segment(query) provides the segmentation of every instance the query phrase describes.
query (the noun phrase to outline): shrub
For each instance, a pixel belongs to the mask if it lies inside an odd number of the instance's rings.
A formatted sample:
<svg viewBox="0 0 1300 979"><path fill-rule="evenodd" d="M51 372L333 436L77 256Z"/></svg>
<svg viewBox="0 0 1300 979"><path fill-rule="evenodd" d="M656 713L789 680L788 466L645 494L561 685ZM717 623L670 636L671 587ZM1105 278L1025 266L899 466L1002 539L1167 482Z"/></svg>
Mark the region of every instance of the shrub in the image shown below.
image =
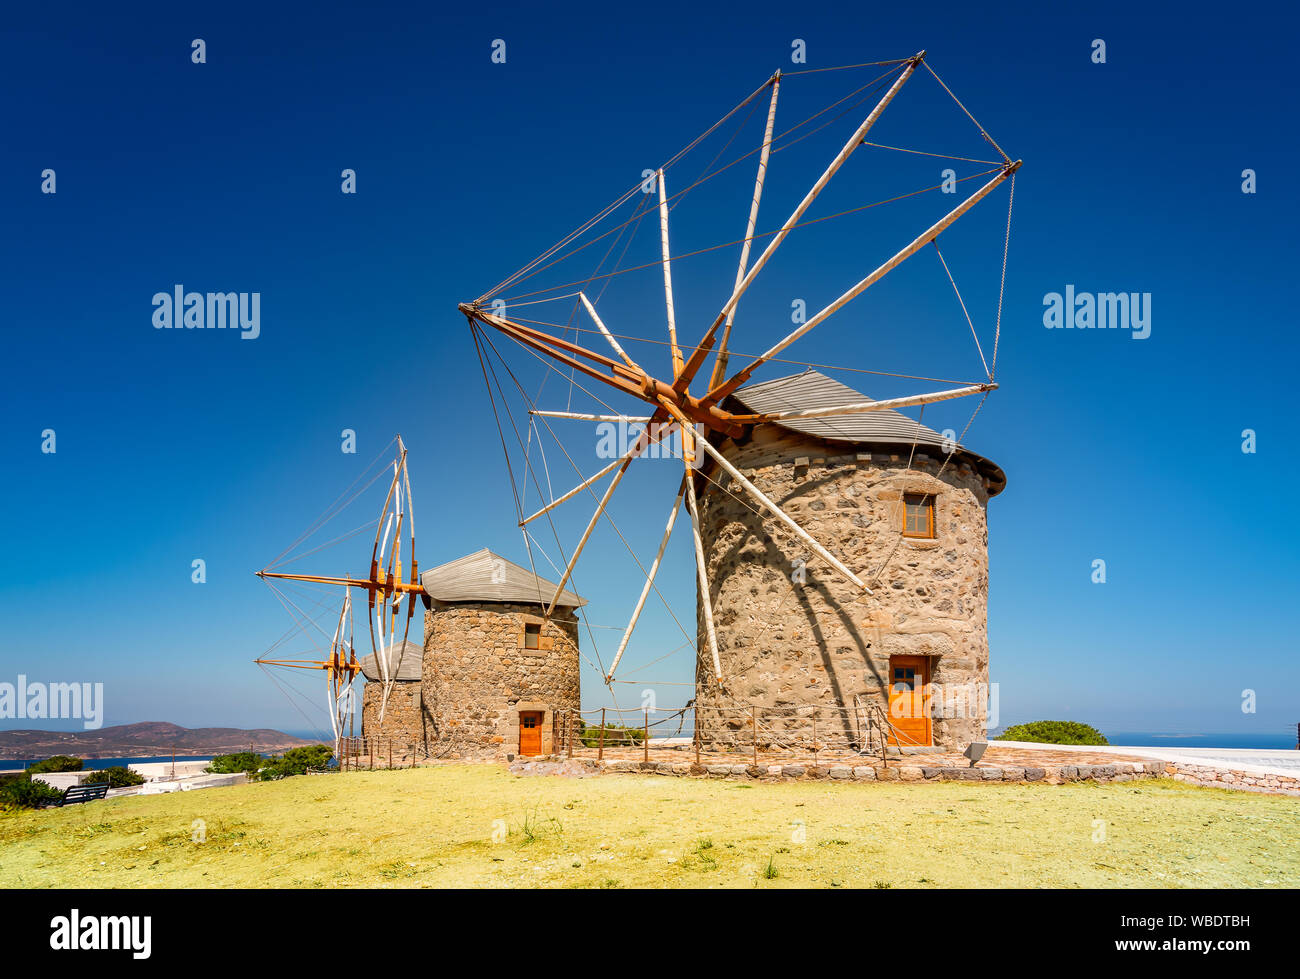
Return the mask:
<svg viewBox="0 0 1300 979"><path fill-rule="evenodd" d="M253 776L267 760L259 753L249 751L215 756L205 771L209 773L230 774L243 772Z"/></svg>
<svg viewBox="0 0 1300 979"><path fill-rule="evenodd" d="M120 788L143 784L145 780L143 776L127 767L118 765L95 772L89 781L101 782L107 780L111 788Z"/></svg>
<svg viewBox="0 0 1300 979"><path fill-rule="evenodd" d="M65 755L55 755L43 761L37 762L30 766L27 770L29 774L44 773L78 772L83 770L84 763L82 759Z"/></svg>
<svg viewBox="0 0 1300 979"><path fill-rule="evenodd" d="M640 746L645 738L645 733L643 728L611 723L605 723L604 747L629 746ZM601 725L583 725L578 736L582 744L589 748L597 748L600 744Z"/></svg>
<svg viewBox="0 0 1300 979"><path fill-rule="evenodd" d="M257 772L255 777L260 780L273 780L290 776L306 774L310 770L324 770L333 757L333 750L328 746L320 744L312 746L304 746L291 749L282 756L273 756L265 760L263 765Z"/></svg>
<svg viewBox="0 0 1300 979"><path fill-rule="evenodd" d="M0 807L30 809L38 808L43 802L59 800L64 793L41 781L31 779L29 775L24 774L21 778L7 779L0 783Z"/></svg>
<svg viewBox="0 0 1300 979"><path fill-rule="evenodd" d="M1080 722L1070 721L1048 721L1044 720L1011 726L997 736L995 740L1004 740L1067 745L1109 745L1108 739L1092 726Z"/></svg>

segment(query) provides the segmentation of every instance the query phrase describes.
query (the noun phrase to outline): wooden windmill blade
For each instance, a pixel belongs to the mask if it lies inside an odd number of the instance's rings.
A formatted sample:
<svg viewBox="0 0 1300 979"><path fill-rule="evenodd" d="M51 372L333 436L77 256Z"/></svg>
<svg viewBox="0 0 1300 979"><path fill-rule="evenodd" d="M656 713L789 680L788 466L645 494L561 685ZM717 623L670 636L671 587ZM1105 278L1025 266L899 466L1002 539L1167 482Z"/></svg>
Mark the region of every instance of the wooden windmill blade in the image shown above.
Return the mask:
<svg viewBox="0 0 1300 979"><path fill-rule="evenodd" d="M273 587L276 581L344 587L344 604L327 659L292 661L264 659L256 661L263 665L325 670L331 701L331 720L344 719L347 713L339 714L340 698L347 697L350 712L351 682L362 671L355 652L352 587L363 588L367 594L367 619L372 648L383 692L378 719L382 723L389 693L395 680L390 671L390 653L396 646L397 618L402 601L407 603L407 617L401 641L405 648L415 604L415 592L422 592L415 553L414 524L406 446L398 434L386 493L377 517L368 577L334 576L273 570L268 566L256 574ZM404 580L403 552L410 570L408 579ZM345 625L348 639L345 644L342 639Z"/></svg>
<svg viewBox="0 0 1300 979"><path fill-rule="evenodd" d="M687 468L657 552L605 680L609 684L623 656L652 586L678 510L684 503L692 521L700 617L705 630L711 674L721 686L725 677L713 621L697 481L711 470L729 477L717 491L742 496L760 517L771 517L774 526L809 548L860 596L873 594L864 570L851 568L746 476L721 450L727 439L744 440L757 425L890 412L979 394L982 398L998 388L986 363L987 383L955 383L955 387L873 401L864 397L844 404L777 406L776 410L749 410L733 395L766 366L929 244L1007 182L1012 186L1021 161L1009 158L976 121L983 138L996 148L1003 161L970 160L993 168L961 179L984 179L978 189L932 221L909 241L806 321L728 376L738 304L795 229L829 218L811 218L811 209L922 65L973 123L974 118L926 63L924 50L906 59L875 63L891 67L880 76L880 87L888 86L774 232L757 233L763 189L769 181L773 154L799 140L776 146L781 138L806 124L808 120L775 135L775 119L783 79L808 71L775 74L750 97L770 87L763 137L753 152L759 157L733 282L728 284L726 298L694 347L682 347L680 323L685 322L674 292L675 267L683 256L674 256L670 237L668 168L699 140L653 172L646 194L654 193L658 222L658 261L608 274L611 277L639 269L654 270L662 279L670 374L651 373L621 342L630 339L625 331L606 325L613 317L601 316L600 293L590 294L591 276L573 292L561 291L573 282L516 297L534 303L574 299L574 314L584 311L614 356L592 349L569 337L569 327L550 323L562 336L508 313L511 300L490 301L505 288L534 277L604 237L616 228L581 245L574 244L600 222L595 219L474 302L458 306L468 321L481 357L485 346L478 341L490 330L511 339L522 350L571 381L598 381L603 394L612 390L649 406L650 415L548 410L529 403L530 419L565 418L586 421L628 421L634 418L647 427L625 454L525 517L521 506L521 528L584 492L591 494L597 505L563 571L561 591L602 518L609 519L610 504L634 460L655 440L648 433L669 421L681 432L683 460ZM626 194L601 214L607 216L629 199ZM756 259L750 260L756 242L767 239ZM607 475L612 477L604 490L595 488ZM714 357L711 371L702 373L711 353ZM1010 234L1009 194L1007 240ZM1002 285L1005 286L1005 246Z"/></svg>
<svg viewBox="0 0 1300 979"><path fill-rule="evenodd" d="M341 741L344 724L351 711L351 685L359 669L351 639L352 625L350 592L345 592L333 633L329 641L328 652L323 659L301 658L276 658L265 656L253 660L259 665L266 667L319 671L324 674L326 693L326 705L337 754Z"/></svg>

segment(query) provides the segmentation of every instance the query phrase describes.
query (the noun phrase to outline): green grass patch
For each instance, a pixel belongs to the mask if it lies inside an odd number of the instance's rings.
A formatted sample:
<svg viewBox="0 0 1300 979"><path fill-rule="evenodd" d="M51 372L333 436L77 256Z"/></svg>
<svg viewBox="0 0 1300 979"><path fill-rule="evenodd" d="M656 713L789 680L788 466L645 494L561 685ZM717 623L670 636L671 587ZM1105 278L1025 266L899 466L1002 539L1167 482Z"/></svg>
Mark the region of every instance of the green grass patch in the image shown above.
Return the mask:
<svg viewBox="0 0 1300 979"><path fill-rule="evenodd" d="M578 779L516 777L491 765L448 765L388 772L333 774L166 795L125 797L60 809L0 814L0 887L662 887L1300 887L1300 799L1200 788L1168 780L1092 785L801 782L752 785L743 806L735 805L734 785L724 781L631 775ZM1097 819L1105 822L1104 842L1094 842Z"/></svg>

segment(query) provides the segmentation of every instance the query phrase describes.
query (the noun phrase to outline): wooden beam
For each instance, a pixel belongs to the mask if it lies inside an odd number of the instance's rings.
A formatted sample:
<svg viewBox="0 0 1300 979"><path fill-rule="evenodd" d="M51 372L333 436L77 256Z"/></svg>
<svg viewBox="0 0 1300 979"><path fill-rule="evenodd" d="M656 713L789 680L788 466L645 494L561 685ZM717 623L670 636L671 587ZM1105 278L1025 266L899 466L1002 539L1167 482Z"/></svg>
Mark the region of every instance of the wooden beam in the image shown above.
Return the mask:
<svg viewBox="0 0 1300 979"><path fill-rule="evenodd" d="M610 682L625 650L648 597L682 504L686 485L690 477L685 477L676 495L660 545L647 575L646 580L627 626L624 632L615 656L605 676L606 684Z"/></svg>
<svg viewBox="0 0 1300 979"><path fill-rule="evenodd" d="M552 410L530 409L529 414L542 417L575 420L607 422L646 423L651 419L649 415L613 415L584 413Z"/></svg>
<svg viewBox="0 0 1300 979"><path fill-rule="evenodd" d="M660 226L662 265L668 330L674 381L681 375L684 360L677 340L671 271L671 259L668 230L668 211L664 172L661 167L657 173L658 195L658 206Z"/></svg>
<svg viewBox="0 0 1300 979"><path fill-rule="evenodd" d="M549 618L558 602L584 548L599 519L632 460L634 450L639 452L644 435L620 462L619 466L593 514L558 583L553 597L546 610L546 617Z"/></svg>
<svg viewBox="0 0 1300 979"><path fill-rule="evenodd" d="M588 376L605 383L633 396L645 400L639 382L640 378L624 365L580 346L479 310L469 314L471 319L477 319L521 343L534 349ZM577 358L582 357L606 367L611 373L605 374Z"/></svg>
<svg viewBox="0 0 1300 979"><path fill-rule="evenodd" d="M872 594L872 590L837 558L803 529L776 504L764 494L719 452L707 438L696 440L714 460L759 503L768 510L798 538L856 587L868 594ZM675 410L666 405L671 413Z"/></svg>
<svg viewBox="0 0 1300 979"><path fill-rule="evenodd" d="M401 582L389 578L381 581L355 578L282 573L264 570L256 572L257 577L299 581L323 584L354 586L367 589L373 592L408 592L423 591L422 585L417 582Z"/></svg>
<svg viewBox="0 0 1300 979"><path fill-rule="evenodd" d="M888 105L924 58L925 52L921 51L907 62L907 66L871 112L846 143L773 238L752 268L748 270L740 284L736 287L705 335L705 339L710 341L716 331L733 311L738 301L794 226L798 224L804 213L852 153L858 147Z"/></svg>
<svg viewBox="0 0 1300 979"><path fill-rule="evenodd" d="M741 286L746 274L749 256L755 230L773 135L775 114L780 84L779 70L771 80L772 90L752 200L733 291ZM713 371L709 386L714 387L725 378L728 359L727 347L734 320L736 308L734 304L727 314L721 339L719 343Z"/></svg>
<svg viewBox="0 0 1300 979"><path fill-rule="evenodd" d="M633 361L606 327L594 308L583 292L579 292L580 300L595 324L614 350L624 361L629 367L638 372L644 374L643 370Z"/></svg>
<svg viewBox="0 0 1300 979"><path fill-rule="evenodd" d="M724 686L712 609L711 595L703 546L693 474L688 468L685 479L688 509L691 515L694 549L701 606L714 670L714 677L720 688Z"/></svg>
<svg viewBox="0 0 1300 979"><path fill-rule="evenodd" d="M623 363L586 349L578 345L467 306L461 305L471 322L480 321L522 344L540 352L575 370L609 385L628 395L657 406L659 397L666 397L678 405L691 419L732 437L739 437L743 432L743 423L715 405L703 406L700 401L664 382L634 371ZM605 374L577 358L585 357L608 368L612 373ZM684 386L692 370L688 364L682 380L678 382Z"/></svg>
<svg viewBox="0 0 1300 979"><path fill-rule="evenodd" d="M655 418L667 418L666 413L662 412L646 419L647 427L644 435L650 436L643 447L640 437L628 451L595 474L519 523L520 528L546 514L593 484L622 464L630 460L654 442L660 441L669 434L671 426L662 426L660 431L652 433L652 426Z"/></svg>

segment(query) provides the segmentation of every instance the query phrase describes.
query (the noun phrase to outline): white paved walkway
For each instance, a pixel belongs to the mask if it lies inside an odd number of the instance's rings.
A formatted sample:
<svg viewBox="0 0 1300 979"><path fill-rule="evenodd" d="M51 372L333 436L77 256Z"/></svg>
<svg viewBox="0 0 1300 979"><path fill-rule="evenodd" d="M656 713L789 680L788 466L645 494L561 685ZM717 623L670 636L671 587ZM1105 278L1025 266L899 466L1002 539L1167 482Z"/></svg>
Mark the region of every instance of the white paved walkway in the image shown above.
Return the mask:
<svg viewBox="0 0 1300 979"><path fill-rule="evenodd" d="M1021 748L1060 751L1100 752L1143 757L1238 771L1263 772L1300 777L1300 751L1277 749L1190 748L1141 746L1074 746L1041 744L1025 742L993 741L992 744L1013 746Z"/></svg>

